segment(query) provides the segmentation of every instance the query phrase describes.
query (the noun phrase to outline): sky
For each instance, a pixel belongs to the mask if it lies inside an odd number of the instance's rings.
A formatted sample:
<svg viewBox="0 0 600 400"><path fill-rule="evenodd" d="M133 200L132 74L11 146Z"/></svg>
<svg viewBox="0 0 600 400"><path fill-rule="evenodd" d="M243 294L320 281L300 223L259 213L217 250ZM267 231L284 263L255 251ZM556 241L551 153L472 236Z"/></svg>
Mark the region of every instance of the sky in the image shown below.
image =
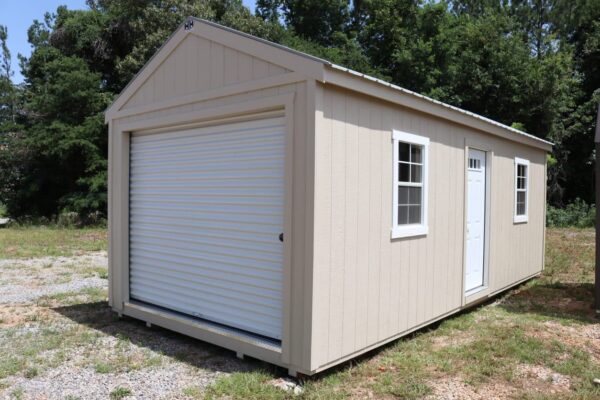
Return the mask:
<svg viewBox="0 0 600 400"><path fill-rule="evenodd" d="M87 8L84 0L0 0L0 25L5 25L8 29L8 44L12 57L12 67L15 73L13 79L14 83L21 83L23 80L18 63L17 53L28 57L31 52L31 47L27 40L27 30L35 19L42 20L46 11L55 11L58 6L65 5L70 9L83 9ZM243 3L253 11L255 7L255 0L243 0Z"/></svg>

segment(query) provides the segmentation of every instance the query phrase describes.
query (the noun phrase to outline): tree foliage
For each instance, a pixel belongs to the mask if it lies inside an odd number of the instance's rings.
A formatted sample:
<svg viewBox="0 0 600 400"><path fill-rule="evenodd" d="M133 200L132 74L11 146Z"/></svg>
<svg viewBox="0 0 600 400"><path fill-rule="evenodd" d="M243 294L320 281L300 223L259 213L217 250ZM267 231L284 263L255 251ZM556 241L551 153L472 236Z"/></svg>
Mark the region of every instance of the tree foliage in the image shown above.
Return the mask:
<svg viewBox="0 0 600 400"><path fill-rule="evenodd" d="M0 26L0 199L12 217L56 215L62 211L73 211L83 215L106 212L107 129L103 122L104 109L187 16L192 15L214 21L381 78L404 87L519 128L556 143L549 167L549 202L558 207L579 198L593 202L593 136L596 106L600 98L600 0L455 0L437 1L415 0L259 0L254 14L238 0L87 0L87 10L70 10L63 6L32 24L27 34L33 50L29 58L20 57L25 84L12 85L13 68L6 40L8 32Z"/></svg>

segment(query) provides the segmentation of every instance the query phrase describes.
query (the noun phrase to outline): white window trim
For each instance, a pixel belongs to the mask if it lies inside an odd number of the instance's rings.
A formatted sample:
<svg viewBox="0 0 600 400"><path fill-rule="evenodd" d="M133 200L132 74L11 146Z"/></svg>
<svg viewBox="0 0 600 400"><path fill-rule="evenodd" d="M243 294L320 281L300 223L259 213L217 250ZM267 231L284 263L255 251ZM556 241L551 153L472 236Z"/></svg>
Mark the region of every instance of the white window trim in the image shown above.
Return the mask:
<svg viewBox="0 0 600 400"><path fill-rule="evenodd" d="M392 183L393 203L393 216L391 234L392 239L416 236L428 235L428 167L429 161L428 154L430 139L425 137L397 130L393 130L392 134L393 152L393 179ZM423 147L422 158L422 193L421 224L398 225L398 170L399 156L398 143L402 142L419 145Z"/></svg>
<svg viewBox="0 0 600 400"><path fill-rule="evenodd" d="M529 160L523 159L515 156L514 173L514 217L513 219L514 223L524 223L528 222L529 195L530 189L530 164ZM526 166L526 170L525 203L525 215L517 215L517 186L518 166L522 165Z"/></svg>

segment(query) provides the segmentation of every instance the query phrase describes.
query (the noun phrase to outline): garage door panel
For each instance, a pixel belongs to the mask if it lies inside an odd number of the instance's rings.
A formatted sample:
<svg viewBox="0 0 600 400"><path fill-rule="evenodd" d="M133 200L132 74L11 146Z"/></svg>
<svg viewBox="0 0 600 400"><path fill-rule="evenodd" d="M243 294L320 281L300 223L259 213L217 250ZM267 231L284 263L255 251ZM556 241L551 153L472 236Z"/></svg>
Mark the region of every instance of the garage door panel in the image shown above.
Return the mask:
<svg viewBox="0 0 600 400"><path fill-rule="evenodd" d="M188 268L174 268L167 273L164 270L164 266L156 266L149 263L138 266L131 276L157 280L161 282L168 278L176 279L186 284L182 286L190 286L206 288L214 293L224 289L228 291L227 296L238 299L245 299L246 297L251 297L261 304L268 305L281 308L280 301L282 288L274 288L258 279L254 280L253 284L249 284L249 280L242 276L236 280L232 279L223 280L221 275L211 274L210 271L195 270L191 274Z"/></svg>
<svg viewBox="0 0 600 400"><path fill-rule="evenodd" d="M140 135L135 138L138 143L143 143L150 146L162 143L166 145L176 145L183 142L190 141L197 143L211 142L222 143L223 140L230 139L232 135L237 137L246 138L250 140L252 136L260 137L266 133L274 133L280 138L281 126L285 125L284 117L278 117L276 118L260 119L238 123L216 125L205 128L197 129L182 130L174 132L170 131L148 135ZM198 130L202 130L202 137L198 137ZM145 147L139 149L142 151Z"/></svg>
<svg viewBox="0 0 600 400"><path fill-rule="evenodd" d="M203 243L210 244L228 249L228 248L237 249L246 252L251 250L274 254L280 254L280 244L275 243L271 243L271 240L265 243L254 240L249 241L240 239L236 240L232 240L229 236L219 237L195 232L185 234L195 240L200 241ZM181 232L173 228L171 229L158 226L147 225L146 227L139 225L136 231L146 235L153 234L164 234L163 238L173 237Z"/></svg>
<svg viewBox="0 0 600 400"><path fill-rule="evenodd" d="M148 273L142 274L135 275L137 281L142 284L142 288L157 290L164 294L168 294L174 296L181 296L183 292L190 291L194 291L195 295L188 298L195 302L212 304L215 300L221 307L232 308L245 312L256 313L268 317L272 317L281 312L281 304L262 297L240 292L230 291L224 291L218 287L193 283L187 280L176 277L172 275L164 275L160 276Z"/></svg>
<svg viewBox="0 0 600 400"><path fill-rule="evenodd" d="M257 275L227 272L221 269L216 269L209 265L196 263L192 260L187 260L183 258L177 259L172 259L143 252L136 254L139 261L135 266L134 270L144 271L147 270L154 271L159 268L165 275L180 273L186 275L191 279L198 277L209 282L220 283L226 283L235 287L238 285L248 287L248 289L257 288L264 289L268 292L266 295L281 293L282 285L280 281L272 279L265 279L264 276ZM132 274L136 271L131 271Z"/></svg>
<svg viewBox="0 0 600 400"><path fill-rule="evenodd" d="M281 176L280 171L275 168L271 169L263 169L259 171L234 170L228 171L195 172L195 173L180 174L171 172L167 173L162 173L144 174L143 176L131 175L132 182L145 182L150 181L155 182L190 181L188 182L203 181L217 181L226 180L249 179L258 180L256 179L265 178L269 179Z"/></svg>
<svg viewBox="0 0 600 400"><path fill-rule="evenodd" d="M199 146L184 146L179 150L173 150L171 154L165 155L163 148L152 152L139 152L136 154L132 154L131 163L140 166L152 165L154 163L176 159L182 162L186 162L196 160L200 157L209 157L209 159L215 159L224 155L228 155L234 152L242 152L246 158L256 157L258 155L273 154L278 151L283 143L283 140L263 140L262 143L249 143L242 145L225 145L218 147L208 148L210 147L205 145Z"/></svg>
<svg viewBox="0 0 600 400"><path fill-rule="evenodd" d="M264 159L268 157L277 158L281 158L280 148L283 142L270 141L268 144L261 146L255 144L243 146L229 146L233 148L226 146L213 150L207 149L206 146L200 147L196 150L192 150L189 146L183 150L179 151L174 154L165 155L160 153L153 155L143 154L140 156L132 157L131 164L136 167L155 166L155 162L174 161L175 165L186 165L190 163L206 164L224 162L223 155L229 155L233 152L242 153L237 156L236 161L243 160Z"/></svg>
<svg viewBox="0 0 600 400"><path fill-rule="evenodd" d="M277 339L281 338L283 270L283 246L278 237L283 231L285 122L283 118L271 118L183 131L131 136L130 155L130 297L136 299Z"/></svg>
<svg viewBox="0 0 600 400"><path fill-rule="evenodd" d="M137 250L150 252L154 252L165 255L170 255L182 258L193 259L209 265L214 265L223 270L229 270L245 274L264 271L265 275L278 272L279 268L277 264L273 262L259 261L250 258L238 256L225 256L217 254L199 251L195 248L191 250L185 250L180 247L176 247L164 245L160 246L162 250L157 250L158 245L149 245L141 243L138 241L132 241L131 248Z"/></svg>
<svg viewBox="0 0 600 400"><path fill-rule="evenodd" d="M250 213L236 213L212 211L198 211L193 208L183 209L164 208L160 209L154 208L147 208L143 209L137 209L130 214L131 217L157 217L178 219L181 218L187 218L191 220L208 221L221 221L225 223L236 223L253 225L259 223L270 226L275 226L279 227L280 223L280 215L275 215Z"/></svg>
<svg viewBox="0 0 600 400"><path fill-rule="evenodd" d="M145 173L168 174L172 172L181 173L191 169L202 168L203 171L210 172L237 171L241 169L249 169L278 170L284 166L283 160L277 157L266 157L262 158L253 158L229 160L224 160L220 162L210 162L210 163L198 161L175 163L177 162L168 163L168 166L163 165L159 166L156 165L138 166L132 164L131 169L131 173Z"/></svg>
<svg viewBox="0 0 600 400"><path fill-rule="evenodd" d="M149 246L159 246L164 245L176 249L180 249L184 250L192 248L207 254L228 255L231 253L231 249L237 246L225 245L217 245L196 240L190 240L187 236L169 237L162 237L159 235L151 235L138 232L135 239L137 243ZM270 263L279 265L284 261L279 253L272 251L269 252L250 249L243 250L246 258L261 262Z"/></svg>

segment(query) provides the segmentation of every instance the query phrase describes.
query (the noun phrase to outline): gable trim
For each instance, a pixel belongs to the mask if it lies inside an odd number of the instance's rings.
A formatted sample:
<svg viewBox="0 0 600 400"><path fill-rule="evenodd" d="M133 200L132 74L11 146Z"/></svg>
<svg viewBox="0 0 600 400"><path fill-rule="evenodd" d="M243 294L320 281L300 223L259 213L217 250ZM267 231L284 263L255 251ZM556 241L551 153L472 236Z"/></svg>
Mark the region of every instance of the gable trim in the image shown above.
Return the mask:
<svg viewBox="0 0 600 400"><path fill-rule="evenodd" d="M227 86L176 97L154 103L147 104L128 109L116 111L111 115L111 119L117 119L175 107L187 104L211 100L228 96L241 94L257 90L287 85L298 82L304 81L308 79L301 74L294 72L267 77L261 79L253 80Z"/></svg>

